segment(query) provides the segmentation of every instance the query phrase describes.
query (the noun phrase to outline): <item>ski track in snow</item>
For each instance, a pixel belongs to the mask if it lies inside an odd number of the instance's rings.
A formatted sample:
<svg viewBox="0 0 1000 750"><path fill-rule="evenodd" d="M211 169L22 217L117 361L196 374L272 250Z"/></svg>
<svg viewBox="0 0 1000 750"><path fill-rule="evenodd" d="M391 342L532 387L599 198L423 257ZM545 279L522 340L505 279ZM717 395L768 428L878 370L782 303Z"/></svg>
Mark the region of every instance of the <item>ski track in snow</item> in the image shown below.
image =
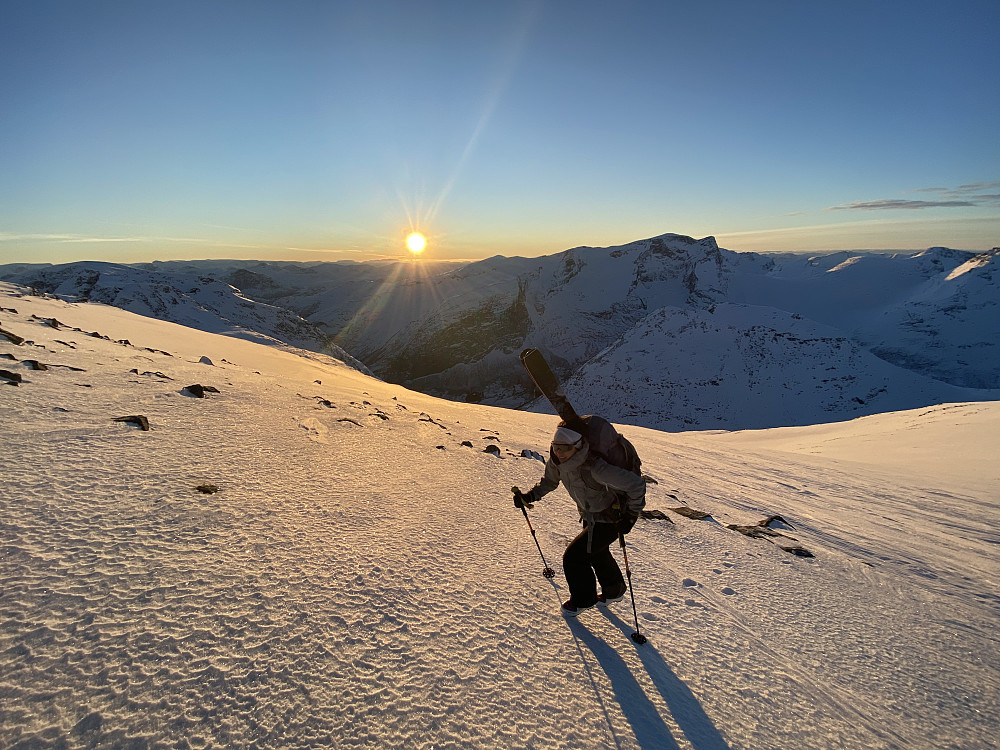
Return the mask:
<svg viewBox="0 0 1000 750"><path fill-rule="evenodd" d="M685 503L714 515L706 520L643 521L627 538L640 628L650 642L636 647L630 599L568 622L557 611L566 594L560 552L578 530L570 500L561 489L530 511L542 550L559 575L547 581L531 535L510 500L509 486L531 487L543 466L520 452L544 450L555 418L445 402L249 343L138 320L120 311L6 296L0 326L37 344L0 344L0 353L86 368L37 372L5 359L0 365L25 377L20 387L0 386L4 457L0 502L0 747L679 748L987 748L1000 728L996 504L963 488L925 487L785 453L736 451L708 435L674 435L626 428L658 483L650 486L648 507L666 509ZM807 561L725 528L778 513L793 523L787 533L817 556ZM133 341L128 346L42 325L33 313ZM149 433L111 418L140 412L151 420ZM194 381L220 388L201 400L181 392ZM221 490L205 496L194 489L206 482ZM482 451L490 443L500 446L500 458ZM217 366L197 364L206 353Z"/></svg>

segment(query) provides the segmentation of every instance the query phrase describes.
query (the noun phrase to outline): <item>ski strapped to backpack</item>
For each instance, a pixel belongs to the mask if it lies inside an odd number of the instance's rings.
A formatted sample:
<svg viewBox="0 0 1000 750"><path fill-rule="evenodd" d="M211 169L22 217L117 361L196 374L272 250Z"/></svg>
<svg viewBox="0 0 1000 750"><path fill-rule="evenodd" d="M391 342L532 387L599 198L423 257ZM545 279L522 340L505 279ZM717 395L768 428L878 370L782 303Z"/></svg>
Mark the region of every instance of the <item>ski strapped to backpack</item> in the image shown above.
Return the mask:
<svg viewBox="0 0 1000 750"><path fill-rule="evenodd" d="M567 399L557 378L538 349L525 349L521 354L521 362L530 377L568 427L584 436L589 444L591 451L611 465L625 469L641 477L641 461L633 444L618 432L608 420L595 415L579 416Z"/></svg>

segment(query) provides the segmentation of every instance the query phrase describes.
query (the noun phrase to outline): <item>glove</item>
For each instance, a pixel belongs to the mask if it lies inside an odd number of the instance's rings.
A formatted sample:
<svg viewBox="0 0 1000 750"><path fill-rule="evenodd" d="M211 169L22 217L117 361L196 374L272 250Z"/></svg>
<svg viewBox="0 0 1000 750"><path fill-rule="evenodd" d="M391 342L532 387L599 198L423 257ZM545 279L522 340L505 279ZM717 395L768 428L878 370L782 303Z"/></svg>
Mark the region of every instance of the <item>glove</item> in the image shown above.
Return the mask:
<svg viewBox="0 0 1000 750"><path fill-rule="evenodd" d="M533 503L537 501L534 491L530 491L527 493L522 493L516 486L511 490L514 494L514 507L519 509L524 508L532 509Z"/></svg>
<svg viewBox="0 0 1000 750"><path fill-rule="evenodd" d="M637 522L639 515L626 514L619 520L618 528L621 534L628 534Z"/></svg>

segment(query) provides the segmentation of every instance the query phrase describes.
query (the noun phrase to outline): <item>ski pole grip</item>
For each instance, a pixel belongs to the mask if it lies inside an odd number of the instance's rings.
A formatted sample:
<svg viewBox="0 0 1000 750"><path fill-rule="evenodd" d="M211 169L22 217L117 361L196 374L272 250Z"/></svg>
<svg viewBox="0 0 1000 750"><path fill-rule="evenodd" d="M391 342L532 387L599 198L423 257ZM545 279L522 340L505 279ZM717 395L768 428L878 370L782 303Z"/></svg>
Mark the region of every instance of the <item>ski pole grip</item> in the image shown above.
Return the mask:
<svg viewBox="0 0 1000 750"><path fill-rule="evenodd" d="M525 514L527 508L533 508L533 504L529 503L524 499L524 495L516 485L510 489L514 493L515 499L515 506L520 507Z"/></svg>

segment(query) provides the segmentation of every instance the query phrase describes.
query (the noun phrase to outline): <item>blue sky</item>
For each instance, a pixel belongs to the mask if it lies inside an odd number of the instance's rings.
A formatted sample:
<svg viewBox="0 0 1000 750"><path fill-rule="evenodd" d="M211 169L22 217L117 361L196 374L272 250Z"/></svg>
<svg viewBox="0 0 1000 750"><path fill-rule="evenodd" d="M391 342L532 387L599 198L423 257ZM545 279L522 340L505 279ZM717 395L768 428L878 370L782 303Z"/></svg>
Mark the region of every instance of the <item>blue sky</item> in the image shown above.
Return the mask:
<svg viewBox="0 0 1000 750"><path fill-rule="evenodd" d="M817 2L514 0L503 2L390 1L60 2L36 0L0 4L0 262L193 258L363 259L407 254L402 240L412 227L428 235L427 258L547 254L580 245L608 246L668 232L715 237L732 250L917 249L936 245L983 250L1000 244L1000 88L996 80L1000 6L996 0Z"/></svg>

